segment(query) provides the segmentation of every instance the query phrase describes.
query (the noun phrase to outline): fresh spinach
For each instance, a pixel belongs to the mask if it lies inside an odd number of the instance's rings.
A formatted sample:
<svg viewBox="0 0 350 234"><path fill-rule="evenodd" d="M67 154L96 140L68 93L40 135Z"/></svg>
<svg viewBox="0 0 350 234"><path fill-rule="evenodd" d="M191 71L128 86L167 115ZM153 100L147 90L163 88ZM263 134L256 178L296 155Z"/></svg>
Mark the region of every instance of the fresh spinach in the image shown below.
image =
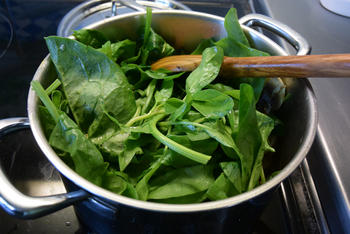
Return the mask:
<svg viewBox="0 0 350 234"><path fill-rule="evenodd" d="M105 110L122 123L128 121L133 115L136 109L136 106L132 90L124 74L118 65L111 60L104 54L79 42L66 38L62 38L54 36L46 37L46 42L50 51L51 59L54 63L60 77L64 91L73 114L75 120L84 133L89 130L89 136L101 126L101 120L103 117L103 110ZM119 101L115 102L116 98Z"/></svg>
<svg viewBox="0 0 350 234"><path fill-rule="evenodd" d="M256 105L265 79L241 79L234 87L220 79L220 70L224 55L233 56L262 56L267 54L251 48L248 41L238 22L235 10L231 9L225 18L226 37L216 42L212 39L203 40L192 53L202 55L202 60L198 68L191 73L173 73L163 70L151 71L149 64L162 57L178 52L151 28L152 13L148 8L145 21L137 42L127 39L119 41L110 41L101 33L95 30L85 29L73 32L76 40L52 36L45 39L59 77L45 91L37 81L32 81L32 86L43 103L38 109L44 132L51 145L66 163L80 175L86 179L112 192L140 200L167 203L182 204L224 199L252 189L266 181L263 164L264 152L274 152L268 141L275 124L274 119L256 110Z"/></svg>
<svg viewBox="0 0 350 234"><path fill-rule="evenodd" d="M209 84L218 76L223 59L223 50L219 47L210 47L205 49L202 56L202 60L199 66L187 77L186 82L186 94L190 95L194 94Z"/></svg>
<svg viewBox="0 0 350 234"><path fill-rule="evenodd" d="M107 38L101 32L94 30L86 29L82 29L73 32L73 36L74 36L76 40L86 45L90 46L94 48L100 48L103 44L107 42Z"/></svg>
<svg viewBox="0 0 350 234"><path fill-rule="evenodd" d="M192 106L204 116L208 118L215 118L213 119L225 117L224 116L233 108L233 103L234 105L232 98L223 93L213 89L207 89L199 91L192 95Z"/></svg>

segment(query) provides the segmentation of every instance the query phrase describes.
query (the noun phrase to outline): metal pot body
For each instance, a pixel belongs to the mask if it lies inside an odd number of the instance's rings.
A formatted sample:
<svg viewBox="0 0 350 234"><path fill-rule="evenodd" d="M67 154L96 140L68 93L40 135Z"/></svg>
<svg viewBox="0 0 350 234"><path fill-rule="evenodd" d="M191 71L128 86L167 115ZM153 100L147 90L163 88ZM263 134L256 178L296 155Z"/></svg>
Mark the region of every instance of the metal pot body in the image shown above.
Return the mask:
<svg viewBox="0 0 350 234"><path fill-rule="evenodd" d="M121 234L133 233L156 234L210 234L214 233L217 234L250 233L253 229L259 217L275 191L276 187L260 195L237 205L225 208L191 212L169 212L151 211L121 204L112 204L96 197L91 197L84 201L75 204L74 207L76 214L81 223L91 231L95 233L104 234L120 233ZM70 181L65 179L65 185L68 191L80 190Z"/></svg>
<svg viewBox="0 0 350 234"><path fill-rule="evenodd" d="M198 204L177 205L173 204L163 204L140 201L121 196L96 186L78 175L61 160L50 146L44 135L38 116L38 106L39 100L31 88L28 99L28 115L31 129L38 144L45 155L66 179L64 179L68 194L47 198L25 198L16 192L3 177L0 170L0 184L6 184L6 193L0 189L2 201L0 205L11 214L26 218L37 217L71 204L75 204L75 209L80 220L96 233L241 233L248 232L255 222L274 191L282 181L290 175L302 161L306 155L313 141L315 135L317 123L316 101L309 82L305 79L286 79L285 82L288 90L289 98L283 105L277 116L285 123L285 134L278 139L275 158L275 166L279 169L283 168L280 173L262 185L250 191L228 199ZM217 40L225 36L224 19L220 17L196 12L178 11L161 11L153 13L152 22L152 28L175 47L190 51L204 38L213 38ZM145 13L133 13L131 14L114 17L92 25L88 28L98 29L112 40L129 38L136 39L138 29L145 21ZM304 39L298 34L286 26L261 15L250 15L240 20L242 24L261 26L270 30L285 38L298 50L298 54L306 54L310 49ZM242 26L253 47L269 52L273 55L287 55L283 49L271 40L258 32L246 26ZM56 78L56 71L48 56L39 67L34 78L46 86ZM18 120L17 128L29 123L24 120ZM12 197L26 199L26 204L21 203Z"/></svg>

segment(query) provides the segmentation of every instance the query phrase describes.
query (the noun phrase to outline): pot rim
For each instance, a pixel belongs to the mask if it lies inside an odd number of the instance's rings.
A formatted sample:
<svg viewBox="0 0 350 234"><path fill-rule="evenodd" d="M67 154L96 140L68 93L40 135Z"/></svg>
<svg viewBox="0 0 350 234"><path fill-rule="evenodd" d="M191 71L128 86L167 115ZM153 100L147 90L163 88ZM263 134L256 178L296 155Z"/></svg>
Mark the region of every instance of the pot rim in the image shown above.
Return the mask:
<svg viewBox="0 0 350 234"><path fill-rule="evenodd" d="M309 82L307 79L303 79L307 88L306 93L306 99L309 103L310 121L305 138L302 139L302 143L291 161L274 177L265 183L257 187L250 191L225 199L216 201L212 201L196 204L165 204L138 200L126 197L112 192L95 185L79 175L63 162L51 147L48 142L42 130L39 119L38 112L36 111L38 99L33 89L29 90L27 110L30 124L33 135L44 154L49 160L58 170L62 174L76 185L80 187L101 199L106 200L115 204L120 204L146 210L177 213L182 212L194 212L211 210L231 207L243 202L247 201L264 193L276 187L285 179L301 164L308 152L312 144L316 133L317 125L317 112L315 95ZM217 16L205 13L191 11L173 10L165 10L161 11L154 11L153 14L171 14L195 16L199 16L224 22L224 18ZM87 28L94 28L99 25L109 22L129 17L144 15L146 13L140 12L137 12L114 17L92 24ZM50 59L48 54L38 68L34 76L33 80L41 81L41 74L47 69L50 64ZM282 53L286 55L286 53L283 49L270 39L258 32L242 25L242 29L251 31L270 43L281 49Z"/></svg>

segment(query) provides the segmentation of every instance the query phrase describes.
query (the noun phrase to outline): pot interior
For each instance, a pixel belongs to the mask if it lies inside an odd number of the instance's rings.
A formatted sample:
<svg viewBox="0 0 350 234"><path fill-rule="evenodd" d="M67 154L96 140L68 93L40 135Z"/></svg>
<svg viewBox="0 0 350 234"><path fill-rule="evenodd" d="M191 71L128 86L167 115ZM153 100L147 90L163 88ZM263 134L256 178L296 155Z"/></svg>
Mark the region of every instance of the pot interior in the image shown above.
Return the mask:
<svg viewBox="0 0 350 234"><path fill-rule="evenodd" d="M168 211L195 211L207 209L214 209L237 204L263 193L273 188L294 171L304 158L312 143L316 128L316 107L314 95L309 83L306 79L285 79L288 97L276 115L283 123L283 133L277 138L276 153L266 157L272 162L271 170L283 169L273 179L249 192L224 200L199 204L179 205L160 204L148 202L138 201L115 194L98 187L87 181L78 175L66 165L55 153L49 145L45 137L40 124L37 111L38 105L38 100L33 91L29 91L28 106L28 113L34 137L47 157L62 174L77 185L100 197L112 203L120 203L146 209ZM164 11L152 13L152 28L177 49L192 51L203 38L212 38L218 40L226 35L223 18L201 13L181 11ZM141 13L135 13L128 15L124 15L108 19L88 27L102 32L111 40L136 39L137 31L145 21L145 16ZM267 52L273 55L286 55L285 51L271 40L256 31L246 27L242 26L253 47ZM35 74L34 79L40 81L45 87L57 77L55 69L47 56Z"/></svg>

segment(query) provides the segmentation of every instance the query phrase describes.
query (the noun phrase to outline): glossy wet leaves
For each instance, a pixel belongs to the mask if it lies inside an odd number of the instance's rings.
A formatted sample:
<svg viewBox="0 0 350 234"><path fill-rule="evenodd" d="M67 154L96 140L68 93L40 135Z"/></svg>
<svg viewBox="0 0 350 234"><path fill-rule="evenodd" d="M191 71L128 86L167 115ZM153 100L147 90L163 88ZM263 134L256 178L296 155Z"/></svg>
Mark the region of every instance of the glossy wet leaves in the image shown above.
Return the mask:
<svg viewBox="0 0 350 234"><path fill-rule="evenodd" d="M273 119L257 111L255 106L264 81L252 81L245 79L234 86L220 81L219 72L224 55L235 56L265 55L265 53L251 48L248 41L240 27L234 10L230 10L225 19L225 26L228 36L216 42L212 39L203 40L193 53L204 55L201 64L191 73L173 73L163 70L151 71L149 65L155 60L178 52L151 28L152 13L148 10L137 42L127 39L119 41L109 41L99 32L92 30L81 30L74 33L77 41L53 36L45 38L59 78L45 91L36 80L31 84L44 104L39 106L40 120L50 144L64 161L81 176L90 181L115 193L141 200L175 204L196 203L211 200L224 199L252 189L265 181L263 159L265 152L274 150L267 141L274 127Z"/></svg>

